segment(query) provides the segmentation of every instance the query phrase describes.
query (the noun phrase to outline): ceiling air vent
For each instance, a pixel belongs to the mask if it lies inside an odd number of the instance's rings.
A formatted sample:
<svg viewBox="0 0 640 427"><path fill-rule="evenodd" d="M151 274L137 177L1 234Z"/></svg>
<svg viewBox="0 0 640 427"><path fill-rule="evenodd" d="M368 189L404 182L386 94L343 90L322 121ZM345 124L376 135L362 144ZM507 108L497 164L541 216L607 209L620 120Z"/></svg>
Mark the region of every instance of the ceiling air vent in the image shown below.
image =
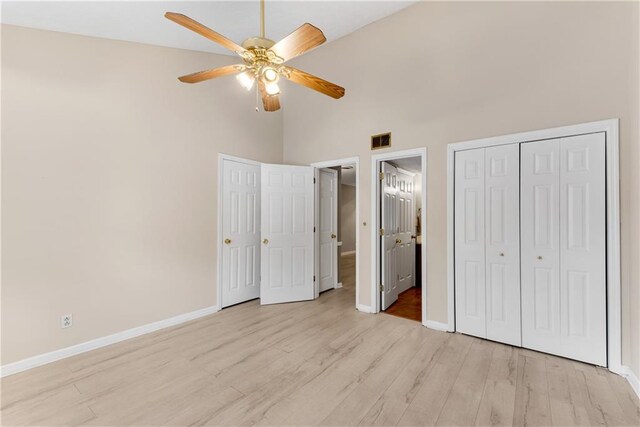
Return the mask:
<svg viewBox="0 0 640 427"><path fill-rule="evenodd" d="M387 148L391 146L391 132L375 135L371 136L371 149L374 150L378 149Z"/></svg>

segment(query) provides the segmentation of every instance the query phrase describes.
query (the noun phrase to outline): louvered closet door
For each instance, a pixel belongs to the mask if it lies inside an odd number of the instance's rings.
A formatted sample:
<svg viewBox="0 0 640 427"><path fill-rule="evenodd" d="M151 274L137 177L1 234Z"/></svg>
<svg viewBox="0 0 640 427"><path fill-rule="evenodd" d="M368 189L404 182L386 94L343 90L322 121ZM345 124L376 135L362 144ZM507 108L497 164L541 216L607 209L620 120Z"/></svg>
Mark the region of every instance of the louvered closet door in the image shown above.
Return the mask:
<svg viewBox="0 0 640 427"><path fill-rule="evenodd" d="M484 149L455 152L455 224L455 284L456 330L460 332L481 337L486 337L485 273L485 195L484 172L485 166Z"/></svg>
<svg viewBox="0 0 640 427"><path fill-rule="evenodd" d="M606 366L605 187L605 145L604 134L591 134L560 139L522 144L521 210L522 270L522 320L523 346L537 350L599 365Z"/></svg>
<svg viewBox="0 0 640 427"><path fill-rule="evenodd" d="M517 144L485 148L485 228L486 232L485 247L486 309L486 335L488 339L519 346L521 345L520 313L520 272L519 181L519 171L520 165L519 148Z"/></svg>

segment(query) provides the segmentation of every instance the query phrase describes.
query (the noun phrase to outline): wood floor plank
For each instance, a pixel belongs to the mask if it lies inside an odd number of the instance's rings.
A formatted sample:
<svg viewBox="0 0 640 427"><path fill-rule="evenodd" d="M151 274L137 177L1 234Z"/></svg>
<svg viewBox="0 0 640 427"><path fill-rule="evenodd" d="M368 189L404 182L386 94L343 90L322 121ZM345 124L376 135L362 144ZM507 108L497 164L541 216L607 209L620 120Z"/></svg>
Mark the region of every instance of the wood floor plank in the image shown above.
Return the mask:
<svg viewBox="0 0 640 427"><path fill-rule="evenodd" d="M518 372L516 388L516 402L514 410L513 425L552 425L545 360L544 358L530 357L520 354L518 360Z"/></svg>
<svg viewBox="0 0 640 427"><path fill-rule="evenodd" d="M505 345L495 344L492 355L492 361L487 376L476 418L475 425L482 426L488 425L495 426L508 426L512 424L513 420L516 390L517 370L517 361L518 353L513 347Z"/></svg>

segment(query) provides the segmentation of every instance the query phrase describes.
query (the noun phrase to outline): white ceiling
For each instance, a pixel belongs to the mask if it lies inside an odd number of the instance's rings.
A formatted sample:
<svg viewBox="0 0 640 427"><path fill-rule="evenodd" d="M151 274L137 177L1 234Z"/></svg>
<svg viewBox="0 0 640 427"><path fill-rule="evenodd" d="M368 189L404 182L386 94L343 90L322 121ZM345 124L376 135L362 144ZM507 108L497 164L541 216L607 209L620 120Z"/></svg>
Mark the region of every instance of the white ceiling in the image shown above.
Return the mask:
<svg viewBox="0 0 640 427"><path fill-rule="evenodd" d="M238 43L249 37L259 35L259 1L182 1L166 2L144 1L138 2L116 1L80 1L2 2L1 22L7 24L119 40L224 54L232 54L227 50L163 17L164 13L168 11L183 13L222 34ZM330 42L410 5L416 1L266 1L266 36L277 41L305 22L310 22L322 30Z"/></svg>

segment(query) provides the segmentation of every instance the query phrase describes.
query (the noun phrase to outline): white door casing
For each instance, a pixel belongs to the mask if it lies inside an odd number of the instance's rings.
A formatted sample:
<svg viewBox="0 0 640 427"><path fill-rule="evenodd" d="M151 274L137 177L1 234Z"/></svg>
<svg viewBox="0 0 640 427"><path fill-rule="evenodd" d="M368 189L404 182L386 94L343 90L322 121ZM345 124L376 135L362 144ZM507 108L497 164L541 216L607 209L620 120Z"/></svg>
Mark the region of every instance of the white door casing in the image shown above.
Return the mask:
<svg viewBox="0 0 640 427"><path fill-rule="evenodd" d="M517 144L485 148L485 240L486 326L486 338L518 346L521 346L520 281L520 228L519 219L520 203L519 196L520 154Z"/></svg>
<svg viewBox="0 0 640 427"><path fill-rule="evenodd" d="M382 162L381 165L383 176L381 191L382 192L381 203L381 223L382 227L381 238L381 264L382 282L383 288L382 292L381 305L382 310L386 309L398 299L398 276L397 257L398 233L399 229L398 222L398 197L397 168L386 162Z"/></svg>
<svg viewBox="0 0 640 427"><path fill-rule="evenodd" d="M337 269L337 171L333 169L320 169L319 174L319 225L318 229L319 237L319 293L336 287L338 274Z"/></svg>
<svg viewBox="0 0 640 427"><path fill-rule="evenodd" d="M485 149L466 150L455 153L455 277L456 329L463 333L486 338L485 268Z"/></svg>
<svg viewBox="0 0 640 427"><path fill-rule="evenodd" d="M397 238L401 242L397 244L398 291L399 294L413 286L414 272L415 247L412 237L414 229L414 210L413 175L404 171L398 170L397 176L398 204L398 233Z"/></svg>
<svg viewBox="0 0 640 427"><path fill-rule="evenodd" d="M522 144L522 205L521 209L522 237L522 324L523 346L606 367L606 333L605 206L605 149L604 134L600 133Z"/></svg>
<svg viewBox="0 0 640 427"><path fill-rule="evenodd" d="M261 239L261 285L260 290L261 304L267 304L314 299L314 235L313 231L314 221L314 169L311 167L263 164L261 180Z"/></svg>
<svg viewBox="0 0 640 427"><path fill-rule="evenodd" d="M243 163L225 159L223 163L223 185L222 238L224 242L222 249L222 268L221 307L226 307L260 297L259 273L260 273L260 165Z"/></svg>

